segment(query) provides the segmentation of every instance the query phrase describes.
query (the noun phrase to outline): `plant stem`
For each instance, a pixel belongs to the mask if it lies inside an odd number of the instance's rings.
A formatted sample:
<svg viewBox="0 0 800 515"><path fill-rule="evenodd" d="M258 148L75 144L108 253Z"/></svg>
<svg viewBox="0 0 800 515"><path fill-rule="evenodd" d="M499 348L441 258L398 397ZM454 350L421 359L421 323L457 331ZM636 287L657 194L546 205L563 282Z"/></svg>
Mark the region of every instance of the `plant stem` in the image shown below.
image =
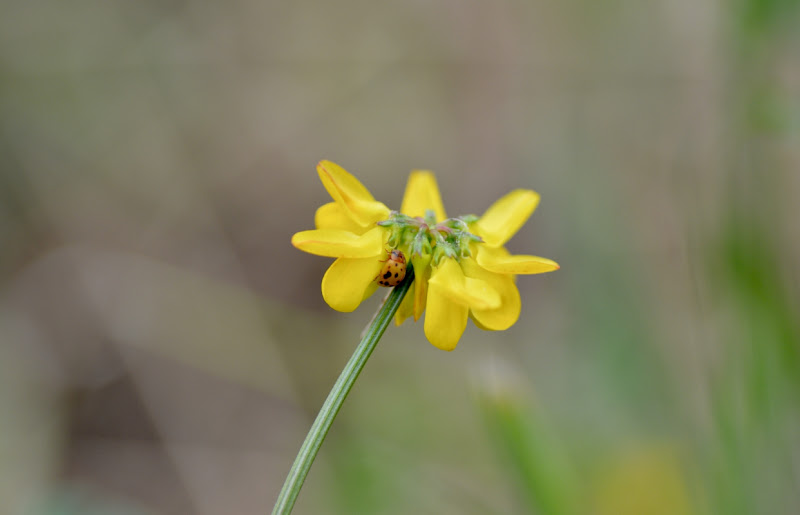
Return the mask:
<svg viewBox="0 0 800 515"><path fill-rule="evenodd" d="M298 453L273 509L273 515L290 514L302 486L314 460L334 420L352 387L400 305L414 279L413 267L408 262L405 280L394 288L368 327L361 341L340 375L319 412L309 432Z"/></svg>

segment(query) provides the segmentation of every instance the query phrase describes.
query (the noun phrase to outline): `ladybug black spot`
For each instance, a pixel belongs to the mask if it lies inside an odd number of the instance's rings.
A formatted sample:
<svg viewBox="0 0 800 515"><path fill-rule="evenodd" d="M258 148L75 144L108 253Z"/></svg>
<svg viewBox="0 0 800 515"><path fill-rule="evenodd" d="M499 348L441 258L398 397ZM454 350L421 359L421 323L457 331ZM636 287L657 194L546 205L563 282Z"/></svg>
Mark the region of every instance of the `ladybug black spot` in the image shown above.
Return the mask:
<svg viewBox="0 0 800 515"><path fill-rule="evenodd" d="M398 277L398 273L395 273L394 276L396 279Z"/></svg>
<svg viewBox="0 0 800 515"><path fill-rule="evenodd" d="M383 276L384 279L386 279L390 278L392 274L390 274L392 273L387 271Z"/></svg>

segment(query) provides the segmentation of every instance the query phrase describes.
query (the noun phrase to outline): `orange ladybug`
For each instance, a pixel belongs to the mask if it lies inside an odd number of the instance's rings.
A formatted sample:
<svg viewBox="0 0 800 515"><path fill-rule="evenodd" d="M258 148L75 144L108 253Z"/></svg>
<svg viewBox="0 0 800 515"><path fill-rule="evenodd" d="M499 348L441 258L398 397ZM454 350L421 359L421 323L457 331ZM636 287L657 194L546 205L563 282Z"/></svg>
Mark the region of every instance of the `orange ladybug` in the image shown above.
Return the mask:
<svg viewBox="0 0 800 515"><path fill-rule="evenodd" d="M406 272L406 259L402 251L395 249L392 250L387 259L383 261L385 264L380 273L376 278L380 286L389 287L397 286L404 279Z"/></svg>

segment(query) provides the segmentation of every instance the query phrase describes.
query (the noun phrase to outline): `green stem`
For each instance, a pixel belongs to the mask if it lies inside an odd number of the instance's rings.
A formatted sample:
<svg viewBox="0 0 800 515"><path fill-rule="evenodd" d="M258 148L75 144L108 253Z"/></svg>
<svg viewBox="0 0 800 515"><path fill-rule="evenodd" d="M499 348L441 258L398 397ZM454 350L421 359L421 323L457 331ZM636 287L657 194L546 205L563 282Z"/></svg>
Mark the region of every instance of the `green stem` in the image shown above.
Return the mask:
<svg viewBox="0 0 800 515"><path fill-rule="evenodd" d="M408 262L405 280L394 288L368 327L361 341L330 392L298 453L273 509L273 515L290 514L302 486L314 460L334 420L352 387L400 305L413 281L414 275L412 266Z"/></svg>

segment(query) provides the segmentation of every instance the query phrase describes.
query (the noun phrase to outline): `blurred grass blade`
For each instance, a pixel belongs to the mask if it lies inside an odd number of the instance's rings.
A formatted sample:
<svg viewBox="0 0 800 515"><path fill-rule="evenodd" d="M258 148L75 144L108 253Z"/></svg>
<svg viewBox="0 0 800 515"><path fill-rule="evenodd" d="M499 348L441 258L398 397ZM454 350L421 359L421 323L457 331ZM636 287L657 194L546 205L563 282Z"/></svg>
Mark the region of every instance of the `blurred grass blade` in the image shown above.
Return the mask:
<svg viewBox="0 0 800 515"><path fill-rule="evenodd" d="M577 489L569 464L561 447L536 414L529 410L511 394L493 392L481 394L480 405L494 445L507 468L508 473L514 480L527 513L541 513L551 515L579 514L577 503L581 493Z"/></svg>

